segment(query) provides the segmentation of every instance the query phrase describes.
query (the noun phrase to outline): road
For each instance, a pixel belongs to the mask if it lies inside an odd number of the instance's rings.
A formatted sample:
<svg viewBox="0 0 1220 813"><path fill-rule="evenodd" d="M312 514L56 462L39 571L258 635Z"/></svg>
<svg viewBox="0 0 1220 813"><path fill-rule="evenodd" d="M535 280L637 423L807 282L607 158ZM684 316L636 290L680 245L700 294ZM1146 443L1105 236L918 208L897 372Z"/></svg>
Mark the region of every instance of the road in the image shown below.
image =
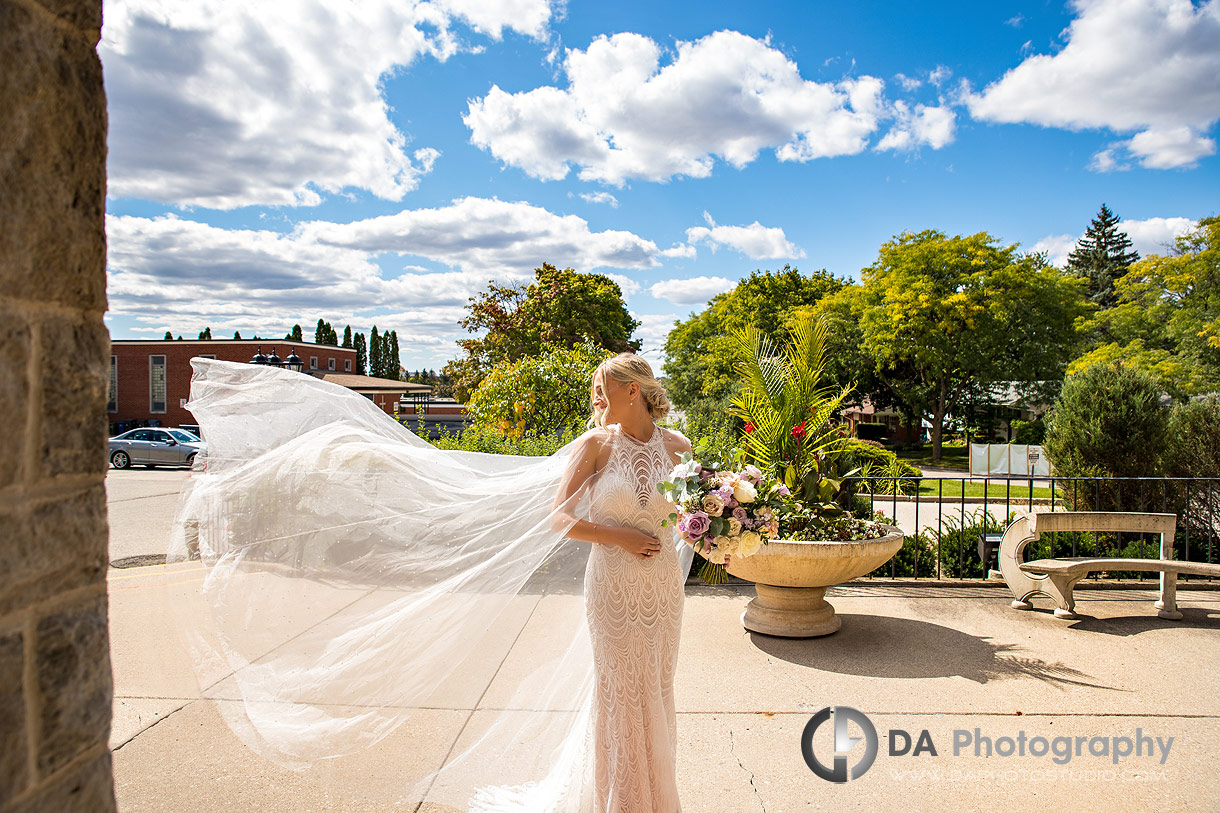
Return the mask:
<svg viewBox="0 0 1220 813"><path fill-rule="evenodd" d="M188 469L156 469L134 468L119 470L110 468L105 481L109 514L109 555L112 566L116 561L128 566L132 557L164 556L168 549L172 523L181 487L190 474Z"/></svg>

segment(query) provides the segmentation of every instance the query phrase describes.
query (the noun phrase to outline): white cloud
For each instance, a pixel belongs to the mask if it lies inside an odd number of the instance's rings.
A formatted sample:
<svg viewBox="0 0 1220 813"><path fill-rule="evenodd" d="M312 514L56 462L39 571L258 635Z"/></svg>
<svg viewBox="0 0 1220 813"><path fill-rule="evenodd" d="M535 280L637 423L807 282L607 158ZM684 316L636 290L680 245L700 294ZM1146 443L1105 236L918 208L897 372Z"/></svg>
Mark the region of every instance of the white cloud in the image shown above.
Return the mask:
<svg viewBox="0 0 1220 813"><path fill-rule="evenodd" d="M1049 235L1036 242L1030 250L1034 253L1046 252L1049 263L1061 268L1065 266L1069 255L1081 237L1068 234Z"/></svg>
<svg viewBox="0 0 1220 813"><path fill-rule="evenodd" d="M905 91L911 92L919 88L924 83L920 79L908 76L902 73L897 73L895 78Z"/></svg>
<svg viewBox="0 0 1220 813"><path fill-rule="evenodd" d="M452 28L459 19L479 32L498 37L505 27L539 37L551 15L547 0L516 0L511 4L451 0L411 3L371 0L357 4L335 0L299 0L286 9L282 4L209 0L170 4L154 0L107 0L100 53L105 69L110 121L108 175L109 195L225 210L248 205L315 205L323 194L362 188L383 199L401 200L431 168L439 153L426 145L409 156L409 140L391 121L380 83L395 70L425 55L443 61L462 47Z"/></svg>
<svg viewBox="0 0 1220 813"><path fill-rule="evenodd" d="M675 322L680 318L678 314L671 313L651 314L643 314L632 312L631 316L641 323L634 335L641 343L640 355L647 360L652 367L654 374L660 376L663 372L662 366L665 360L664 343Z"/></svg>
<svg viewBox="0 0 1220 813"><path fill-rule="evenodd" d="M592 193L581 193L579 197L589 203L598 204L604 203L609 205L613 208L618 208L619 204L618 200L613 194L603 191Z"/></svg>
<svg viewBox="0 0 1220 813"><path fill-rule="evenodd" d="M481 270L486 273L530 270L544 261L585 271L601 268L649 268L658 265L661 252L655 243L626 230L590 231L587 221L575 215L562 216L532 204L466 196L445 207L406 210L390 215L346 223L315 221L299 225L298 233L305 242L355 249L371 254L392 253L415 255L453 266Z"/></svg>
<svg viewBox="0 0 1220 813"><path fill-rule="evenodd" d="M942 65L938 65L929 75L928 81L935 86L939 88L952 77L952 71L946 66Z"/></svg>
<svg viewBox="0 0 1220 813"><path fill-rule="evenodd" d="M1143 166L1156 169L1163 169L1194 166L1200 158L1215 154L1217 145L1214 140L1197 134L1189 127L1184 126L1168 129L1151 129L1137 134L1125 144L1129 152L1140 159Z"/></svg>
<svg viewBox="0 0 1220 813"><path fill-rule="evenodd" d="M673 258L694 259L697 254L695 247L688 244L677 244L672 247L661 251L661 255L666 257Z"/></svg>
<svg viewBox="0 0 1220 813"><path fill-rule="evenodd" d="M956 116L952 109L945 106L931 107L918 103L913 110L904 101L896 101L893 105L894 125L874 148L879 151L890 150L911 150L925 144L936 150L954 141Z"/></svg>
<svg viewBox="0 0 1220 813"><path fill-rule="evenodd" d="M768 43L733 31L720 31L693 42L678 42L673 60L661 66L662 48L653 40L631 32L596 38L585 51L569 49L563 62L567 89L548 86L511 94L494 85L485 97L471 101L465 119L473 142L504 162L540 179L555 180L565 177L574 165L582 179L620 185L632 177L658 181L678 176L707 177L718 159L740 168L755 160L763 149L773 149L780 161L798 161L863 152L884 111L881 80L867 76L826 84L802 79L797 65Z"/></svg>
<svg viewBox="0 0 1220 813"><path fill-rule="evenodd" d="M350 223L308 222L287 233L246 229L227 229L171 215L154 218L107 216L109 301L111 313L152 332L196 333L208 324L216 335L231 335L233 330L281 337L293 323L312 324L320 317L365 328L373 323L411 329L411 334L440 336L448 349L440 361L457 353L451 342L464 335L457 324L467 300L493 279L502 283L529 281L543 260L583 270L653 268L661 254L655 244L628 231L591 231L582 218L558 215L529 204L465 197L444 208L406 210L395 215ZM385 262L385 254L421 257L448 269L434 272L415 264ZM630 297L643 289L631 275L606 272ZM387 311L411 315L395 325L383 313Z"/></svg>
<svg viewBox="0 0 1220 813"><path fill-rule="evenodd" d="M689 305L704 304L715 295L732 289L737 285L737 281L722 277L699 276L687 279L670 279L653 284L649 290L654 297L665 299L677 305Z"/></svg>
<svg viewBox="0 0 1220 813"><path fill-rule="evenodd" d="M1033 55L967 101L973 117L1005 123L1025 122L1072 129L1103 128L1118 132L1141 131L1122 145L1147 168L1187 167L1202 157L1215 153L1215 142L1204 134L1220 117L1220 0L1212 0L1196 5L1189 0L1075 0L1076 16L1065 33L1067 44L1055 55ZM1094 157L1094 167L1107 167L1107 160Z"/></svg>
<svg viewBox="0 0 1220 813"><path fill-rule="evenodd" d="M704 217L709 227L694 227L686 229L687 243L692 244L707 240L714 252L720 245L726 245L739 251L752 259L798 258L805 257L806 253L787 240L783 228L773 227L764 227L757 221L747 226L725 226L717 225L708 212L704 212Z"/></svg>
<svg viewBox="0 0 1220 813"><path fill-rule="evenodd" d="M1102 173L1116 171L1122 171L1131 168L1119 156L1119 152L1122 142L1110 145L1110 146L1094 154L1088 168L1093 171Z"/></svg>
<svg viewBox="0 0 1220 813"><path fill-rule="evenodd" d="M1166 254L1176 238L1196 228L1196 222L1186 217L1155 217L1142 220L1122 220L1117 227L1127 234L1133 246L1143 257L1152 254ZM1047 236L1035 243L1032 250L1036 252L1047 251L1049 262L1060 267L1064 267L1070 253L1084 234L1074 236L1065 234Z"/></svg>

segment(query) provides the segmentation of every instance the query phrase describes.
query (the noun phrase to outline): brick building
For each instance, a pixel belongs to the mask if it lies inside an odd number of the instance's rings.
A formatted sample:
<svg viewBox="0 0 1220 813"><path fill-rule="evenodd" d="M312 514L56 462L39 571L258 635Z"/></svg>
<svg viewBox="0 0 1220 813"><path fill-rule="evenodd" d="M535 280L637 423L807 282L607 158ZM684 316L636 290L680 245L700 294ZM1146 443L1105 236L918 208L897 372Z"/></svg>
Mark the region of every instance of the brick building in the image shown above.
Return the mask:
<svg viewBox="0 0 1220 813"><path fill-rule="evenodd" d="M113 340L111 344L109 375L108 419L115 431L143 424L174 426L195 424L195 420L185 406L189 396L192 358L199 357L246 363L259 351L268 356L274 352L283 359L294 351L302 361L302 372L352 389L368 397L388 414L397 414L402 395L431 392L427 386L354 374L356 354L354 349L283 340Z"/></svg>

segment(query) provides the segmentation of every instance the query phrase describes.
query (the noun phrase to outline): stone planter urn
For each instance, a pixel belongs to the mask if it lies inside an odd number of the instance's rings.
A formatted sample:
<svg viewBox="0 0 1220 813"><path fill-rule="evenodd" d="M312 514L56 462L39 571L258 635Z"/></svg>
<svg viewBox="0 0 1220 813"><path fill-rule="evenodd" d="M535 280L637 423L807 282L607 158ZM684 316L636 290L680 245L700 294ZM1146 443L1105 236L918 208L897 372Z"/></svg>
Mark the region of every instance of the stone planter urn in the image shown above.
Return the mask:
<svg viewBox="0 0 1220 813"><path fill-rule="evenodd" d="M732 557L727 570L731 575L756 583L757 596L750 601L742 615L743 626L750 631L780 637L804 638L831 634L840 628L841 620L824 597L826 589L866 574L890 560L902 546L903 534L897 527L885 526L887 533L884 537L854 541L811 541L777 540L767 543L753 557Z"/></svg>

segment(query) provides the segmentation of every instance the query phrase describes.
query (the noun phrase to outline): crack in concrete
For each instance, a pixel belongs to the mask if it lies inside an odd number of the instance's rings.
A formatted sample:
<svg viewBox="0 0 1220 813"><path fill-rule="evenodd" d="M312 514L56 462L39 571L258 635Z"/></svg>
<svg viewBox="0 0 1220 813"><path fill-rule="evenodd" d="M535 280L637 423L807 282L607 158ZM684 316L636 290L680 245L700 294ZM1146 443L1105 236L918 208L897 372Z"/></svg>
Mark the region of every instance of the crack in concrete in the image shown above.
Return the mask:
<svg viewBox="0 0 1220 813"><path fill-rule="evenodd" d="M749 778L750 784L753 789L761 810L766 813L766 808L760 795L758 786L755 783L755 776L754 772L747 768L735 752L735 746L734 733L732 728L729 729L730 743L730 752L738 762L740 768L749 774Z"/></svg>

